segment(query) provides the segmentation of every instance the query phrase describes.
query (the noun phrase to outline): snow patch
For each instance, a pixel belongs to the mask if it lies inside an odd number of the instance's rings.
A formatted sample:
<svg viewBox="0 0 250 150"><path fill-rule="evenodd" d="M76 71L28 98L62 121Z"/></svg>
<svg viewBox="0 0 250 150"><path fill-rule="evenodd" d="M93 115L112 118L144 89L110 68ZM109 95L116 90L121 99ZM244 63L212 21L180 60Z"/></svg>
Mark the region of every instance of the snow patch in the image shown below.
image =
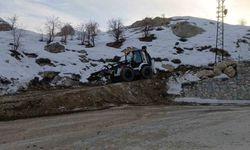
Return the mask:
<svg viewBox="0 0 250 150"><path fill-rule="evenodd" d="M229 104L244 105L248 105L250 104L250 100L225 100L211 99L207 99L195 98L191 98L185 97L187 98L177 98L173 101L183 103L183 102L188 103L203 104L216 104L214 105L218 104L216 105L221 104Z"/></svg>

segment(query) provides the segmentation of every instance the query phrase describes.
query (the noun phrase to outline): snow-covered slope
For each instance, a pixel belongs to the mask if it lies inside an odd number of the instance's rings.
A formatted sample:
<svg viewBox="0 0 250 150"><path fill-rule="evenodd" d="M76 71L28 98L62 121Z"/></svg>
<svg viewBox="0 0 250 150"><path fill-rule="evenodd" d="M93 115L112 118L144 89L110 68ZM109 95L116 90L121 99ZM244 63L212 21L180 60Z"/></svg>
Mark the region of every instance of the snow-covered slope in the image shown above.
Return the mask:
<svg viewBox="0 0 250 150"><path fill-rule="evenodd" d="M182 63L180 64L189 64L197 66L206 65L214 61L214 54L208 50L200 51L197 50L198 47L207 46L215 47L216 24L214 21L190 17L176 17L171 19L177 21L171 21L170 25L163 27L164 30L158 31L157 30L151 31L158 38L152 42L142 42L137 39L142 36L141 30L130 29L125 32L126 40L120 49L111 48L106 46L106 43L112 42L113 38L107 33L103 32L98 35L96 41L96 47L92 48L86 48L80 45L78 40L69 41L65 46L67 50L62 53L51 53L44 50L45 42L39 42L40 35L30 31L26 31L22 40L22 44L19 52L24 53L33 53L38 55L37 58L32 58L25 56L20 60L18 60L11 56L10 53L11 32L0 32L0 77L2 78L6 77L14 82L12 85L15 91L17 86L25 86L29 81L35 77L39 77L38 73L46 71L56 71L60 72L60 76L66 76L71 73L77 74L81 75L81 81L86 82L91 73L99 70L103 67L104 63L94 60L106 59L110 59L116 56L122 56L121 50L129 46L140 47L144 45L148 46L148 50L151 55L156 58L167 58L169 61L156 62L158 68L163 69L161 64L170 64L174 66L179 66L170 61L174 59L180 59ZM233 59L238 59L240 55L242 59L250 59L249 45L245 42L240 42L237 47L237 40L242 39L250 43L250 27L237 26L229 25L225 25L225 49L231 54ZM172 33L171 26L184 20L203 28L205 32L194 37L188 38L186 42L179 41L180 38L176 36ZM55 66L41 66L36 63L36 59L40 58L49 58ZM84 63L79 60L79 59L85 50L87 53L87 58L91 61ZM175 46L184 49L184 48L188 49L193 48L193 50L185 50L184 53L178 54L176 52ZM57 37L55 41L59 42L61 38ZM3 87L2 90L6 90Z"/></svg>

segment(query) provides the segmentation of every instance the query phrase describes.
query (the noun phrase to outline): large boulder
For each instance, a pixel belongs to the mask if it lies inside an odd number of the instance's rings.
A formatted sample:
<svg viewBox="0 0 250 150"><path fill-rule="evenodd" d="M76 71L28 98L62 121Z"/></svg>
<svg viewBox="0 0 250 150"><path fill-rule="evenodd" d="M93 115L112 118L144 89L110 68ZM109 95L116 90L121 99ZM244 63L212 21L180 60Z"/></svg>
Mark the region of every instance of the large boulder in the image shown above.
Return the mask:
<svg viewBox="0 0 250 150"><path fill-rule="evenodd" d="M132 28L136 28L145 26L145 22L148 22L146 23L151 25L149 26L164 26L169 24L170 23L170 19L168 18L157 17L153 18L147 18L149 17L142 19L144 20L137 21L130 26Z"/></svg>
<svg viewBox="0 0 250 150"><path fill-rule="evenodd" d="M237 66L237 62L232 60L226 60L224 61L227 66Z"/></svg>
<svg viewBox="0 0 250 150"><path fill-rule="evenodd" d="M223 72L221 69L215 66L213 70L215 75L218 76L222 74Z"/></svg>
<svg viewBox="0 0 250 150"><path fill-rule="evenodd" d="M214 71L215 75L219 75L222 74L223 71L228 67L226 63L224 62L221 62L217 63L214 67Z"/></svg>
<svg viewBox="0 0 250 150"><path fill-rule="evenodd" d="M79 60L83 63L88 63L89 61L89 60L86 55L79 55Z"/></svg>
<svg viewBox="0 0 250 150"><path fill-rule="evenodd" d="M235 69L231 66L227 67L224 71L224 72L227 76L231 78L235 77L237 73Z"/></svg>
<svg viewBox="0 0 250 150"><path fill-rule="evenodd" d="M205 30L201 28L186 21L184 22L180 22L176 23L173 27L172 25L172 32L177 36L183 38L188 38L193 37L199 34L203 34L201 33L205 32Z"/></svg>
<svg viewBox="0 0 250 150"><path fill-rule="evenodd" d="M1 18L0 19L0 31L8 31L12 30L11 25L5 21Z"/></svg>
<svg viewBox="0 0 250 150"><path fill-rule="evenodd" d="M54 43L46 45L44 49L49 52L54 53L58 53L65 52L65 46L64 46L57 42L58 43Z"/></svg>
<svg viewBox="0 0 250 150"><path fill-rule="evenodd" d="M203 70L197 73L197 77L201 79L206 79L211 78L215 76L215 73L211 70Z"/></svg>
<svg viewBox="0 0 250 150"><path fill-rule="evenodd" d="M237 62L236 62L232 60L226 60L221 62L220 62L215 65L214 68L214 72L216 76L217 74L217 76L222 74L225 70L227 68L231 66L233 67L231 68L235 68L237 66Z"/></svg>

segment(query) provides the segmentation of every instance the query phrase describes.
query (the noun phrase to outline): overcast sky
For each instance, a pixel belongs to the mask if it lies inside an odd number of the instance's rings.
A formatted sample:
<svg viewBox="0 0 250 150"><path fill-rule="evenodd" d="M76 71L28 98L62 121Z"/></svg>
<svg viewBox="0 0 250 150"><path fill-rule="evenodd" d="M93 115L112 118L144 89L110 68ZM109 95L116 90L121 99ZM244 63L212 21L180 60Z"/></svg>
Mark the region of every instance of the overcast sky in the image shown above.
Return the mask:
<svg viewBox="0 0 250 150"><path fill-rule="evenodd" d="M135 21L147 17L151 17L160 16L164 13L166 17L179 16L193 16L216 20L216 12L217 0L143 0L0 0L0 17L4 18L4 19L15 14L18 15L23 26L27 29L38 30L43 25L46 20L46 17L51 16L58 16L64 22L71 23L74 25L91 20L97 21L100 25L101 29L105 30L107 26L107 21L112 18L121 18L125 25L129 25ZM239 24L240 20L245 19L249 25L250 23L250 0L226 0L226 6L229 10L229 13L226 19L226 22L232 24Z"/></svg>

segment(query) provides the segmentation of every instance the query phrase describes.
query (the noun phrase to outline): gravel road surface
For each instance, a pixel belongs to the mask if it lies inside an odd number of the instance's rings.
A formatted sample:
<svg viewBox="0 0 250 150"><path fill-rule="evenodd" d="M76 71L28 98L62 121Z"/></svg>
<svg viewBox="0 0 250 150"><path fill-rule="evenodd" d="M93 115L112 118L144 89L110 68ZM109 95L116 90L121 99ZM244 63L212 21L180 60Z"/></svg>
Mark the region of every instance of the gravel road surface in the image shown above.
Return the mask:
<svg viewBox="0 0 250 150"><path fill-rule="evenodd" d="M24 149L31 150L47 150L51 149L58 150L149 150L196 150L200 149L205 150L249 150L250 146L250 107L228 106L140 106L136 107L132 106L124 106L122 107L105 110L72 114L66 115L36 118L4 122L0 122L0 150L20 150Z"/></svg>

